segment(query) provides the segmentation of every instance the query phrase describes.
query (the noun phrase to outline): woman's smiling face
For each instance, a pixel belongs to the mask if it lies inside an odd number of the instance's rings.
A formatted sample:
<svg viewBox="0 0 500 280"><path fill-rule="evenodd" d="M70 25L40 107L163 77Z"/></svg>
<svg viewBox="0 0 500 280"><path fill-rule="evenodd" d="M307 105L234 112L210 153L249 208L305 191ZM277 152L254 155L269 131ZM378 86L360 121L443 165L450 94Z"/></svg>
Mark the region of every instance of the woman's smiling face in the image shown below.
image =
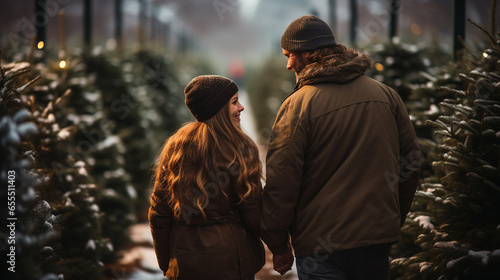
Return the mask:
<svg viewBox="0 0 500 280"><path fill-rule="evenodd" d="M238 127L240 127L240 114L244 109L244 108L239 101L238 97L238 93L237 93L230 99L229 106L229 116L231 121Z"/></svg>

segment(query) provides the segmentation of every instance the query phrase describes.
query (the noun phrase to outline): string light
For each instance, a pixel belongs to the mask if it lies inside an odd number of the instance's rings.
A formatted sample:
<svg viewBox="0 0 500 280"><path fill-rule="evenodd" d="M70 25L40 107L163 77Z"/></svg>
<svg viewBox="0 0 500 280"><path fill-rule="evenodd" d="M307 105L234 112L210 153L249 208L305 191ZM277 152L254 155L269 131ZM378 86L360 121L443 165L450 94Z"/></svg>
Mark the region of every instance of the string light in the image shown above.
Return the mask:
<svg viewBox="0 0 500 280"><path fill-rule="evenodd" d="M382 64L380 63L375 63L375 69L380 72L384 70L384 68Z"/></svg>
<svg viewBox="0 0 500 280"><path fill-rule="evenodd" d="M67 63L66 62L65 60L61 60L59 63L59 67L62 69L66 68Z"/></svg>
<svg viewBox="0 0 500 280"><path fill-rule="evenodd" d="M44 42L43 41L39 41L37 45L38 50L39 49L43 49L44 47Z"/></svg>
<svg viewBox="0 0 500 280"><path fill-rule="evenodd" d="M489 54L485 52L483 52L483 56L484 58L488 58L489 56Z"/></svg>

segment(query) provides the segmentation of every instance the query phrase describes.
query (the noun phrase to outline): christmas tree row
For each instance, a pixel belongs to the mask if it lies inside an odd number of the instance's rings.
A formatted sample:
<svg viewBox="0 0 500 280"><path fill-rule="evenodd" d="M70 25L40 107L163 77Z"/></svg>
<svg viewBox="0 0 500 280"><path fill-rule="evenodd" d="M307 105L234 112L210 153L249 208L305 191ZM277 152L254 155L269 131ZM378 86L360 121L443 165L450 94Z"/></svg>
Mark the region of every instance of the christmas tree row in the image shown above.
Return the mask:
<svg viewBox="0 0 500 280"><path fill-rule="evenodd" d="M2 227L2 253L11 254L10 279L101 279L106 271L105 265L119 258L119 251L128 244L127 227L139 220L144 221L150 189L150 169L157 151L166 137L176 129L181 122L186 120L187 113L182 111L183 97L175 69L164 57L157 57L147 52L139 52L126 59L119 59L108 53L79 55L69 58L63 68L59 63L37 61L31 65L25 62L2 63L0 77L0 114L1 200L5 202L1 218L11 224L11 228Z"/></svg>

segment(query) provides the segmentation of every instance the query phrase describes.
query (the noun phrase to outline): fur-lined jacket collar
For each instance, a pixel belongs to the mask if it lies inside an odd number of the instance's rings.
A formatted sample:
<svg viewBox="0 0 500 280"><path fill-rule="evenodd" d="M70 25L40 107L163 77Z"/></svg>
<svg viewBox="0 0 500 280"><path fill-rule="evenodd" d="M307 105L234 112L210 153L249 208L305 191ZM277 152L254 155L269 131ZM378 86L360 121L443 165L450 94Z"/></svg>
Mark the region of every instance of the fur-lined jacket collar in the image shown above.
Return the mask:
<svg viewBox="0 0 500 280"><path fill-rule="evenodd" d="M299 74L297 78L298 80L294 90L295 91L306 85L320 83L346 83L355 79L364 74L366 69L371 67L372 60L368 55L356 51L354 57L339 63L335 55L321 64L316 62L306 65L302 71Z"/></svg>

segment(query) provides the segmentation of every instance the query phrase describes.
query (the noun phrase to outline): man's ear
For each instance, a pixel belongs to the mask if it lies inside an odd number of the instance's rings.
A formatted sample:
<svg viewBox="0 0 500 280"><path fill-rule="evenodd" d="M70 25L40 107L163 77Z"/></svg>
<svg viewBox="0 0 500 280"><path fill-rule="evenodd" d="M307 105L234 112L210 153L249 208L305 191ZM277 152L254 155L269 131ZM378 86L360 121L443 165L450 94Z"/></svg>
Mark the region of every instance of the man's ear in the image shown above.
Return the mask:
<svg viewBox="0 0 500 280"><path fill-rule="evenodd" d="M302 59L302 60L306 65L312 63L312 58L311 60L312 54L312 52L308 51L304 52L301 52L300 55Z"/></svg>

